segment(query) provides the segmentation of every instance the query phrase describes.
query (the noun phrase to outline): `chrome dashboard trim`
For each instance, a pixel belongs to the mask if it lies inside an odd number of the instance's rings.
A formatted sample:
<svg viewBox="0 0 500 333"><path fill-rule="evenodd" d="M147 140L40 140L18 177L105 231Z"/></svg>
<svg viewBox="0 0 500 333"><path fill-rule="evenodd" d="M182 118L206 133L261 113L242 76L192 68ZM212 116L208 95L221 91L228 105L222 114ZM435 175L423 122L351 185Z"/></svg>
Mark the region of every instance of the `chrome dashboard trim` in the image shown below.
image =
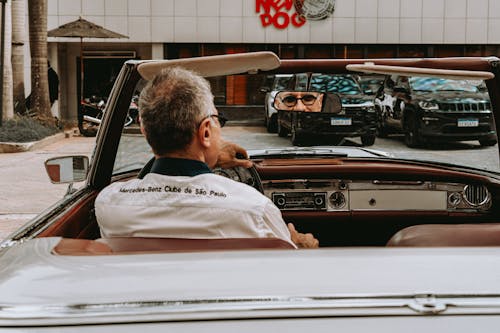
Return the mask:
<svg viewBox="0 0 500 333"><path fill-rule="evenodd" d="M467 199L466 190L474 185L458 183L411 180L359 180L337 179L286 179L282 180L268 180L262 181L264 194L271 199L280 197L281 203L277 206L283 210L325 211L329 212L342 211L419 211L464 212L486 212L491 206L491 194L485 186L480 186L482 200L477 204ZM326 205L312 206L310 198L316 195L321 195L326 192ZM338 205L331 202L330 198L333 194L339 198L341 193L345 200L345 204ZM286 198L293 199L293 204L286 205ZM461 199L453 201L449 199L452 194L459 194L453 197ZM301 195L304 204L301 208Z"/></svg>

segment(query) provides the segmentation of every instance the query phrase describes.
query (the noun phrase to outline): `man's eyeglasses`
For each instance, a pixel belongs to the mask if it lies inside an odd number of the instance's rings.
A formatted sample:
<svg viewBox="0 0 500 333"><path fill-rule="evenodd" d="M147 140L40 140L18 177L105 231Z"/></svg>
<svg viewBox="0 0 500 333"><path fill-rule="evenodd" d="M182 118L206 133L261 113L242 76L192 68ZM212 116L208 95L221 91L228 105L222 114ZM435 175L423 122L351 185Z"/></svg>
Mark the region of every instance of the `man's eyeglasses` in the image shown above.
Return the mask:
<svg viewBox="0 0 500 333"><path fill-rule="evenodd" d="M300 99L305 106L310 106L314 104L317 98L317 96L311 94L307 94L301 97L297 97L293 95L288 95L281 99L282 102L288 107L295 107L298 101Z"/></svg>
<svg viewBox="0 0 500 333"><path fill-rule="evenodd" d="M225 125L228 120L228 119L221 114L220 113L218 114L214 114L210 115L210 117L214 117L217 118L221 128L225 126Z"/></svg>

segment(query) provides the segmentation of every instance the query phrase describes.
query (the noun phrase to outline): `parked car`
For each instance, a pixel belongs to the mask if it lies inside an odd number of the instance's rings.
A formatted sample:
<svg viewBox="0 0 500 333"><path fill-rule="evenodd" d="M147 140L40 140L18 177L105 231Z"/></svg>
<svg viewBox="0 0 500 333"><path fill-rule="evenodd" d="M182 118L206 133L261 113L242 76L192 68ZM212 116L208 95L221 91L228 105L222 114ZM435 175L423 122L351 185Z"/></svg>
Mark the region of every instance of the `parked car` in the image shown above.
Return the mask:
<svg viewBox="0 0 500 333"><path fill-rule="evenodd" d="M353 76L349 74L338 75L318 73L311 73L307 78L307 91L324 92L337 95L341 102L341 108L333 107L325 107L319 112L314 113L283 110L278 112L278 135L284 137L290 135L293 145L301 145L310 141L317 143L340 143L343 138L350 137L360 137L363 146L370 146L374 144L376 136L376 114L372 97L363 94L360 87ZM295 82L305 82L299 79Z"/></svg>
<svg viewBox="0 0 500 333"><path fill-rule="evenodd" d="M376 95L380 88L382 88L385 80L385 76L383 75L373 75L366 74L362 75L358 75L357 80L363 93L369 95Z"/></svg>
<svg viewBox="0 0 500 333"><path fill-rule="evenodd" d="M478 140L482 146L491 146L497 144L497 139L491 103L487 91L481 88L482 81L473 82L463 79L458 80L452 79L429 77L408 77L404 75L393 75L387 77L383 88L375 99L378 115L378 136L385 137L391 133L404 133L406 144L410 147L417 147L433 141L463 141Z"/></svg>
<svg viewBox="0 0 500 333"><path fill-rule="evenodd" d="M351 64L359 64L359 60L340 59L300 60L280 60L270 51L172 60L127 61L118 76L108 102L91 160L84 156L63 156L47 160L46 166L52 181L59 183L85 180L83 187L70 189L61 201L48 208L0 243L0 332L233 332L302 331L329 332L393 332L414 331L437 332L497 332L500 325L500 174L498 159L491 165L478 158L478 149L415 152L402 145L391 154L384 150L352 146L285 147L272 148L241 138L254 163L252 168L215 169L217 173L245 183L266 195L280 208L285 221L294 223L299 231L313 233L320 241L320 249L300 250L286 248L276 239L231 239L101 238L94 212L94 201L99 192L110 183L132 179L147 171L152 155L143 136L123 130L135 88L168 66L181 66L195 70L207 77L258 72L279 73L307 72L348 73ZM500 118L500 58L377 59L372 62L392 66L391 71L418 71L438 76L463 76L485 80L496 121ZM498 148L487 147L489 154L498 157Z"/></svg>
<svg viewBox="0 0 500 333"><path fill-rule="evenodd" d="M271 75L266 78L268 83L270 83L269 86L265 86L261 88L261 91L266 93L265 99L264 112L264 123L266 127L268 132L272 133L276 133L277 129L277 110L273 106L275 96L278 91L283 90L291 89L294 85L293 78L295 77L291 74L274 74L276 75Z"/></svg>

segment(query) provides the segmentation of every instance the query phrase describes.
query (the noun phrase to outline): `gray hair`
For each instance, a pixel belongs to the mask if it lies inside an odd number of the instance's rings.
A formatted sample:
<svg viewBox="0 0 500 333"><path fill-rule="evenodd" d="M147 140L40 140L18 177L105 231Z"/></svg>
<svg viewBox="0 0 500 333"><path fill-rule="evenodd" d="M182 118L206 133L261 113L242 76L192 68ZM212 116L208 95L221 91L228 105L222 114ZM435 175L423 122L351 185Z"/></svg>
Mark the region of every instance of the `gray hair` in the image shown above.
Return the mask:
<svg viewBox="0 0 500 333"><path fill-rule="evenodd" d="M141 93L139 100L139 105L141 124L143 126L146 138L154 153L160 155L185 148L192 141L201 121L212 114L213 98L208 81L194 72L179 67L165 68L148 83Z"/></svg>

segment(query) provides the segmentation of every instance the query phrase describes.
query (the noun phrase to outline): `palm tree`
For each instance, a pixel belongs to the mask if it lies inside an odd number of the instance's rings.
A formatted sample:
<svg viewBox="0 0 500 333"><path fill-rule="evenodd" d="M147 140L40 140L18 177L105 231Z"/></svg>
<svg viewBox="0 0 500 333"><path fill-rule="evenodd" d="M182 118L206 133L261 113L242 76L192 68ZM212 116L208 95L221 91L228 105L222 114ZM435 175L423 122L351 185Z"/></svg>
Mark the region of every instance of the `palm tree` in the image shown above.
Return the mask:
<svg viewBox="0 0 500 333"><path fill-rule="evenodd" d="M9 1L4 2L5 8L5 16L4 51L3 76L3 92L2 96L3 100L2 107L2 115L3 119L9 119L13 117L12 80L11 50L10 46L11 44L11 5Z"/></svg>
<svg viewBox="0 0 500 333"><path fill-rule="evenodd" d="M55 126L55 120L50 111L49 91L48 80L47 51L47 0L28 0L29 28L30 49L31 59L31 82L32 86L31 97L31 106L32 112L36 113L38 120L46 125Z"/></svg>
<svg viewBox="0 0 500 333"><path fill-rule="evenodd" d="M13 90L13 102L15 107L15 111L20 114L24 114L26 110L25 99L24 70L24 56L25 34L25 0L12 0L12 56Z"/></svg>

